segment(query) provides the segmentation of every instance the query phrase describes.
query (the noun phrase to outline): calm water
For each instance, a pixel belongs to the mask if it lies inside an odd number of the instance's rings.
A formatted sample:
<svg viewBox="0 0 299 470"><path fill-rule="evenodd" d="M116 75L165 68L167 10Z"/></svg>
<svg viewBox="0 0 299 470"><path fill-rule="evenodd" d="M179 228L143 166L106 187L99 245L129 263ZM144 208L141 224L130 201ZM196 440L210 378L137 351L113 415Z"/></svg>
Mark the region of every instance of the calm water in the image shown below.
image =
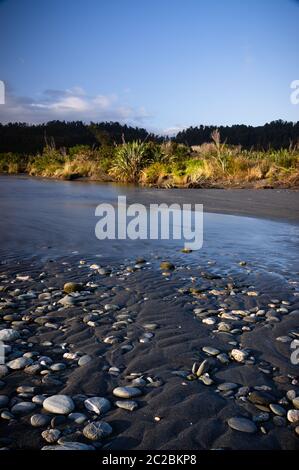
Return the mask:
<svg viewBox="0 0 299 470"><path fill-rule="evenodd" d="M177 254L183 245L180 241L149 241L145 240L129 241L99 241L95 236L95 226L98 219L95 215L95 208L101 202L117 203L117 195L127 195L128 203L143 202L144 189L140 188L109 184L42 180L25 177L12 177L0 176L0 253L2 262L35 255L42 257L66 256L75 251L84 257L97 257L110 260L115 259L122 261L126 258L142 255L157 254L165 257ZM204 217L204 241L203 248L189 256L188 260L195 262L212 259L226 267L237 261L245 260L262 270L292 276L299 272L298 256L299 250L299 225L297 225L252 218L206 213ZM169 191L170 202L184 203L183 189L178 202Z"/></svg>

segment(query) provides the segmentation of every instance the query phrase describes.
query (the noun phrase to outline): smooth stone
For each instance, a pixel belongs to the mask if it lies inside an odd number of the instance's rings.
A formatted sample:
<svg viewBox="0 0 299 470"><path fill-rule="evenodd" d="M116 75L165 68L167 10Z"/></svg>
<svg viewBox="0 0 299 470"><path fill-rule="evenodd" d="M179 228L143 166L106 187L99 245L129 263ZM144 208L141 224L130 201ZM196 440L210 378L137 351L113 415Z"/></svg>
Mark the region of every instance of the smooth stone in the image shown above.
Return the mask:
<svg viewBox="0 0 299 470"><path fill-rule="evenodd" d="M61 371L66 369L66 364L62 363L56 363L52 365L51 364L50 369L53 371Z"/></svg>
<svg viewBox="0 0 299 470"><path fill-rule="evenodd" d="M215 356L221 353L220 352L218 349L208 346L206 346L202 348L203 352L204 352L210 355Z"/></svg>
<svg viewBox="0 0 299 470"><path fill-rule="evenodd" d="M253 422L248 419L241 417L233 417L228 420L228 425L233 429L241 432L248 433L254 433L258 430L256 426Z"/></svg>
<svg viewBox="0 0 299 470"><path fill-rule="evenodd" d="M244 362L248 356L248 353L245 351L237 349L233 349L231 352L231 357L237 362Z"/></svg>
<svg viewBox="0 0 299 470"><path fill-rule="evenodd" d="M82 413L70 413L68 416L68 418L77 424L81 424L85 422L87 420L87 416Z"/></svg>
<svg viewBox="0 0 299 470"><path fill-rule="evenodd" d="M269 407L272 412L276 415L281 416L285 416L286 414L286 410L282 406L275 404L270 404Z"/></svg>
<svg viewBox="0 0 299 470"><path fill-rule="evenodd" d="M32 402L37 404L38 405L42 405L44 401L47 397L46 395L36 395L32 398Z"/></svg>
<svg viewBox="0 0 299 470"><path fill-rule="evenodd" d="M292 401L293 404L296 409L299 409L299 397L295 397Z"/></svg>
<svg viewBox="0 0 299 470"><path fill-rule="evenodd" d="M106 398L100 397L92 397L87 399L83 402L87 410L91 411L99 415L103 415L104 414L108 411L110 410L111 406L110 402Z"/></svg>
<svg viewBox="0 0 299 470"><path fill-rule="evenodd" d="M50 417L44 414L35 414L31 416L30 421L32 426L35 427L43 427L47 426L50 420Z"/></svg>
<svg viewBox="0 0 299 470"><path fill-rule="evenodd" d="M63 289L65 293L69 294L75 292L80 292L82 289L82 284L73 282L67 282L66 284L65 282Z"/></svg>
<svg viewBox="0 0 299 470"><path fill-rule="evenodd" d="M160 263L160 269L167 271L172 270L176 269L175 268L174 264L171 264L173 263L166 261L164 261Z"/></svg>
<svg viewBox="0 0 299 470"><path fill-rule="evenodd" d="M49 443L55 443L59 438L61 434L61 431L57 429L50 429L42 432L42 434L41 434L43 438L44 439Z"/></svg>
<svg viewBox="0 0 299 470"><path fill-rule="evenodd" d="M23 369L26 367L31 365L33 361L31 359L23 357L20 357L18 358L8 362L7 365L10 369L17 370Z"/></svg>
<svg viewBox="0 0 299 470"><path fill-rule="evenodd" d="M273 424L274 422L275 426L282 427L287 425L287 422L285 418L281 416L275 415L273 418Z"/></svg>
<svg viewBox="0 0 299 470"><path fill-rule="evenodd" d="M19 402L11 408L11 412L14 414L24 415L29 414L32 410L36 408L36 404L35 404L31 402Z"/></svg>
<svg viewBox="0 0 299 470"><path fill-rule="evenodd" d="M198 377L199 377L208 371L210 367L210 361L207 359L205 359L199 366L197 370L195 372Z"/></svg>
<svg viewBox="0 0 299 470"><path fill-rule="evenodd" d="M236 383L232 383L226 382L221 384L217 387L218 389L218 390L226 392L227 391L233 390L239 387L238 386Z"/></svg>
<svg viewBox="0 0 299 470"><path fill-rule="evenodd" d="M250 393L248 398L250 402L259 405L267 405L267 406L274 401L275 401L275 397L269 393L265 391L259 390L261 391L254 391Z"/></svg>
<svg viewBox="0 0 299 470"><path fill-rule="evenodd" d="M128 411L134 411L138 406L137 402L132 400L118 400L120 401L116 401L115 404L118 408L120 408L124 409Z"/></svg>
<svg viewBox="0 0 299 470"><path fill-rule="evenodd" d="M141 390L135 387L118 387L113 390L113 395L120 398L131 398L139 396L142 394Z"/></svg>
<svg viewBox="0 0 299 470"><path fill-rule="evenodd" d="M19 332L13 329L3 329L1 330L0 331L0 341L5 342L12 342L20 338L20 336Z"/></svg>
<svg viewBox="0 0 299 470"><path fill-rule="evenodd" d="M292 409L288 411L287 416L288 421L292 423L297 423L299 420L299 410L293 409Z"/></svg>
<svg viewBox="0 0 299 470"><path fill-rule="evenodd" d="M93 440L100 440L108 436L112 433L112 427L107 423L103 421L96 421L91 423L84 427L83 431L83 435L88 439Z"/></svg>
<svg viewBox="0 0 299 470"><path fill-rule="evenodd" d="M87 364L92 360L91 356L87 355L83 355L85 356L80 357L78 361L78 365L81 366L83 366Z"/></svg>
<svg viewBox="0 0 299 470"><path fill-rule="evenodd" d="M69 396L65 395L54 395L49 397L44 400L43 405L44 409L52 413L57 414L61 414L63 415L71 413L74 410L75 406L73 401Z"/></svg>

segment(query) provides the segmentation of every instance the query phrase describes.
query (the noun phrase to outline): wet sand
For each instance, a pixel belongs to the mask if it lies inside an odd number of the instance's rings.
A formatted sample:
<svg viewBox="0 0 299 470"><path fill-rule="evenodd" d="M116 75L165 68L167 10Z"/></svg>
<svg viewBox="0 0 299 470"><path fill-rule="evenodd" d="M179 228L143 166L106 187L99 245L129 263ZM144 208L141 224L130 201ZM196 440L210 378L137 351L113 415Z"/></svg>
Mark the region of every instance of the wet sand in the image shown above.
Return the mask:
<svg viewBox="0 0 299 470"><path fill-rule="evenodd" d="M15 449L62 445L69 441L107 449L299 449L298 422L290 420L296 413L299 392L298 365L291 363L292 343L298 346L299 293L298 244L297 226L244 219L242 228L241 219L225 216L216 219L210 216L207 229L212 241L201 252L185 254L180 252L181 246L145 245L140 250L135 246L111 246L111 251L100 257L79 242L84 232L84 223L73 240L72 249L77 246L79 253L71 253L64 242L50 249L37 248L32 257L10 253L12 241L3 236L1 251L0 282L1 295L0 332L11 328L19 333L8 343L6 366L2 367L0 381L2 400L0 426L0 447ZM74 401L74 412L83 414L84 422L76 423L68 412L63 419L43 408L42 403L46 396L65 394ZM124 399L116 397L113 392L118 386L135 386L141 394L132 398L137 407L132 411L122 409ZM110 423L112 430L106 437L92 440L86 426L100 421ZM109 399L110 409L98 414L86 408L84 401L93 396ZM33 222L23 225L23 235L28 246L36 230L33 213ZM80 292L66 297L62 287L69 281L80 283ZM32 425L32 415L41 414L48 422L39 428ZM268 204L266 196L257 196L260 216ZM6 212L4 233L13 232L12 218ZM297 199L297 193L289 192L279 200L284 208L289 198ZM229 209L216 195L213 204L219 208L217 212ZM165 259L174 264L174 270L160 269L160 262ZM138 200L150 202L155 193L146 191ZM35 215L41 219L43 207L35 200ZM68 198L69 185L62 205L69 207L73 194ZM10 362L19 357L25 358L18 369ZM289 209L288 220L295 221L297 214ZM62 216L52 233L58 237ZM230 204L237 208L236 196L231 196ZM82 366L80 359L87 355L89 362ZM23 192L15 196L19 201L26 199ZM160 191L161 200L172 192ZM234 235L231 239L224 232L232 230ZM279 217L274 208L269 217ZM142 252L146 262L136 259ZM14 406L20 402L26 402L19 409ZM16 209L11 195L9 204ZM53 225L50 215L49 232ZM175 198L184 197L179 191ZM44 217L51 213L51 206Z"/></svg>

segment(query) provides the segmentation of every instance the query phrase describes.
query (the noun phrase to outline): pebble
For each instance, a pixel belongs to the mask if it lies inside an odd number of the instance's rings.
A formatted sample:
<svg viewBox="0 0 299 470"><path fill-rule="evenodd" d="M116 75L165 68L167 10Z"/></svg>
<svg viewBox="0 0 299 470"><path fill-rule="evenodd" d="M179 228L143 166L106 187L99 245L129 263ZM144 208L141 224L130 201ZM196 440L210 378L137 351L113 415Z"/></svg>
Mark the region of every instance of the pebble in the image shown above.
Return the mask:
<svg viewBox="0 0 299 470"><path fill-rule="evenodd" d="M256 390L250 393L248 398L250 402L259 405L267 405L267 406L275 400L275 398L269 393L261 390L259 391Z"/></svg>
<svg viewBox="0 0 299 470"><path fill-rule="evenodd" d="M103 421L95 421L85 426L83 430L83 434L86 438L94 441L95 440L100 440L104 438L109 436L112 432L112 427L107 423Z"/></svg>
<svg viewBox="0 0 299 470"><path fill-rule="evenodd" d="M115 405L119 408L126 409L124 410L130 411L134 411L138 406L137 402L132 400L119 400L115 402Z"/></svg>
<svg viewBox="0 0 299 470"><path fill-rule="evenodd" d="M80 357L78 361L78 365L81 366L83 366L87 364L92 360L91 356L87 355L83 355L85 356Z"/></svg>
<svg viewBox="0 0 299 470"><path fill-rule="evenodd" d="M44 414L35 414L31 416L30 421L32 426L35 427L46 427L48 424L50 420L50 417Z"/></svg>
<svg viewBox="0 0 299 470"><path fill-rule="evenodd" d="M49 429L51 430L47 430L43 431L41 435L42 435L43 439L44 439L49 443L55 443L59 438L61 434L61 431L57 429Z"/></svg>
<svg viewBox="0 0 299 470"><path fill-rule="evenodd" d="M231 357L237 362L244 362L248 356L248 353L245 351L237 349L233 349L231 352Z"/></svg>
<svg viewBox="0 0 299 470"><path fill-rule="evenodd" d="M203 352L204 352L209 355L215 356L221 353L220 352L218 349L208 346L206 346L202 348Z"/></svg>
<svg viewBox="0 0 299 470"><path fill-rule="evenodd" d="M248 419L241 417L233 417L228 420L228 425L233 429L241 432L248 433L253 433L257 432L257 428L255 424L251 421Z"/></svg>
<svg viewBox="0 0 299 470"><path fill-rule="evenodd" d="M78 283L72 282L67 282L69 283L65 283L63 289L65 293L69 294L74 292L78 292L82 290L82 285Z"/></svg>
<svg viewBox="0 0 299 470"><path fill-rule="evenodd" d="M141 390L135 387L118 387L113 390L113 395L120 398L131 398L136 397L142 394Z"/></svg>
<svg viewBox="0 0 299 470"><path fill-rule="evenodd" d="M275 404L270 404L269 407L272 412L276 415L281 416L285 416L286 414L286 410L282 406Z"/></svg>
<svg viewBox="0 0 299 470"><path fill-rule="evenodd" d="M288 421L292 423L297 423L299 420L299 410L293 409L292 409L288 411L287 416Z"/></svg>
<svg viewBox="0 0 299 470"><path fill-rule="evenodd" d="M172 270L176 269L175 268L174 264L171 264L173 263L166 261L164 261L160 263L160 269L167 271Z"/></svg>
<svg viewBox="0 0 299 470"><path fill-rule="evenodd" d="M30 413L32 410L36 408L36 404L35 404L31 402L19 402L11 408L11 412L14 414L22 415L26 415Z"/></svg>
<svg viewBox="0 0 299 470"><path fill-rule="evenodd" d="M293 404L296 409L299 409L299 397L295 397L292 401Z"/></svg>
<svg viewBox="0 0 299 470"><path fill-rule="evenodd" d="M71 413L75 407L72 399L66 395L54 395L49 397L44 400L43 405L44 409L52 413L57 414L61 414L63 415Z"/></svg>
<svg viewBox="0 0 299 470"><path fill-rule="evenodd" d="M111 406L110 402L106 398L100 397L92 397L87 399L83 402L87 410L91 411L99 415L103 415L104 414L108 411L110 410Z"/></svg>
<svg viewBox="0 0 299 470"><path fill-rule="evenodd" d="M20 357L18 358L8 362L7 365L10 369L17 370L23 369L26 367L31 365L33 361L31 359L23 357Z"/></svg>
<svg viewBox="0 0 299 470"><path fill-rule="evenodd" d="M227 391L233 390L237 388L238 388L238 384L234 383L226 382L221 384L217 387L218 389L218 390L226 392Z"/></svg>
<svg viewBox="0 0 299 470"><path fill-rule="evenodd" d="M87 416L82 413L70 413L68 416L69 419L73 421L77 424L81 424L85 422L87 420Z"/></svg>
<svg viewBox="0 0 299 470"><path fill-rule="evenodd" d="M0 341L7 342L12 342L20 338L20 336L19 332L13 329L3 329L1 330L0 331Z"/></svg>

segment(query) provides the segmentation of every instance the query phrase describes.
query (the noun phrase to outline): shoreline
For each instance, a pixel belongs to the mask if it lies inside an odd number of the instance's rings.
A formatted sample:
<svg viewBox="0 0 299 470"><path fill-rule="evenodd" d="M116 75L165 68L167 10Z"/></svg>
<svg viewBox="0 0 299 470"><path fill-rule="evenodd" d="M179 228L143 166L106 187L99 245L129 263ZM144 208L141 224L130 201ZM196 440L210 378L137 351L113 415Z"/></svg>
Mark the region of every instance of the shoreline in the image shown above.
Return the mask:
<svg viewBox="0 0 299 470"><path fill-rule="evenodd" d="M258 218L281 222L287 222L293 224L299 224L299 190L295 188L256 189L227 187L227 188L154 188L146 186L107 181L101 181L88 178L80 178L73 180L65 180L60 178L56 178L37 176L31 176L27 174L10 175L6 174L0 174L0 177L32 179L38 181L50 181L60 183L64 183L104 185L109 185L126 188L132 188L138 190L138 200L145 205L153 203L173 203L178 202L194 204L194 202L204 204L204 212L219 214ZM134 203L134 200L128 198L128 203Z"/></svg>

